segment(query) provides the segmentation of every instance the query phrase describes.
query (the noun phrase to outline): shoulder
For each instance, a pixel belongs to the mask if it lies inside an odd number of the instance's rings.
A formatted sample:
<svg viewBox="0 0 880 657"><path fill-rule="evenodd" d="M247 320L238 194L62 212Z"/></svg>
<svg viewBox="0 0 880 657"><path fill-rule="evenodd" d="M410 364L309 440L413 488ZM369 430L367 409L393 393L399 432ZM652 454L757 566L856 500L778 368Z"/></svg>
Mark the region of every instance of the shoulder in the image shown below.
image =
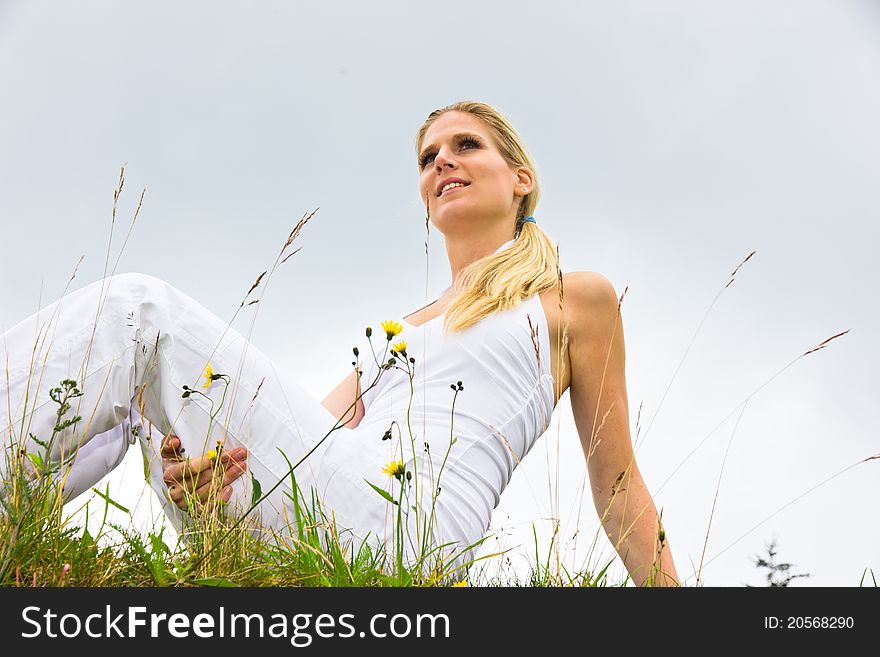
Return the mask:
<svg viewBox="0 0 880 657"><path fill-rule="evenodd" d="M600 311L606 312L611 308L616 313L619 299L615 288L608 278L599 272L589 271L578 271L563 274L563 299L571 302L567 306L576 313L587 311L595 312Z"/></svg>
<svg viewBox="0 0 880 657"><path fill-rule="evenodd" d="M577 271L563 274L563 306L573 345L598 333L605 334L609 326L613 326L618 317L620 300L617 291L608 278L599 272L589 271Z"/></svg>

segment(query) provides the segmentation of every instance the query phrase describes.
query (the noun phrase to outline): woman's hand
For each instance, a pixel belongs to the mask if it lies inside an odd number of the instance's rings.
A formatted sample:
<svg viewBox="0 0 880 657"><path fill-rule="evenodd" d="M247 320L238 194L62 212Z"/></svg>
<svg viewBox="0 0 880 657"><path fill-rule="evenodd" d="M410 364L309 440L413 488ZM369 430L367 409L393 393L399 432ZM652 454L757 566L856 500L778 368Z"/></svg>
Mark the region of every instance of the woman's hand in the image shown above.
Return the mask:
<svg viewBox="0 0 880 657"><path fill-rule="evenodd" d="M179 437L170 433L163 439L160 453L163 460L163 478L168 488L170 497L174 504L183 510L188 510L190 500L201 505L207 510L212 510L218 502L226 502L230 499L232 492L231 484L247 470L247 449L241 448L220 451L219 460L206 455L193 458L185 456Z"/></svg>

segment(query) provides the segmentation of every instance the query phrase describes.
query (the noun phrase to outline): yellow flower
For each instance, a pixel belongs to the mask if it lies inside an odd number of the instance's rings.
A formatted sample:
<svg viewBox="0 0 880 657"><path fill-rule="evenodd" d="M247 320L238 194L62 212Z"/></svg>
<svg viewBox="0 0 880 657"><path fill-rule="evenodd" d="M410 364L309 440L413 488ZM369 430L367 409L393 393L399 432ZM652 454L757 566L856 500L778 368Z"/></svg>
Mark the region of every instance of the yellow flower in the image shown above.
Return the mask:
<svg viewBox="0 0 880 657"><path fill-rule="evenodd" d="M405 352L407 345L407 341L402 340L392 346L393 350L399 353Z"/></svg>
<svg viewBox="0 0 880 657"><path fill-rule="evenodd" d="M400 333L403 329L402 325L396 321L390 320L385 321L381 322L381 326L386 333L387 339L390 340L395 336Z"/></svg>
<svg viewBox="0 0 880 657"><path fill-rule="evenodd" d="M383 467L383 472L390 476L394 476L401 477L405 472L405 466L403 461L393 461Z"/></svg>
<svg viewBox="0 0 880 657"><path fill-rule="evenodd" d="M208 362L205 371L204 375L206 379L205 384L201 387L205 388L209 388L213 380L214 374L210 362Z"/></svg>
<svg viewBox="0 0 880 657"><path fill-rule="evenodd" d="M465 587L469 586L467 580L462 580L460 581L455 583L450 586L454 587Z"/></svg>
<svg viewBox="0 0 880 657"><path fill-rule="evenodd" d="M216 448L208 451L205 455L209 460L215 460L222 451L222 440L216 440Z"/></svg>

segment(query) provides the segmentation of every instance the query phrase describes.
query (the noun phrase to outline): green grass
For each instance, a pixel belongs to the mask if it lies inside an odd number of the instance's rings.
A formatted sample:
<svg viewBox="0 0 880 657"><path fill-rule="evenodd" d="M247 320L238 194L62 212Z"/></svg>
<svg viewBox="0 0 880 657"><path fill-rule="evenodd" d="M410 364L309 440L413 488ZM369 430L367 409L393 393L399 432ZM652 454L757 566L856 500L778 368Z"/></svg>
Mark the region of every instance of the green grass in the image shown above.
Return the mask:
<svg viewBox="0 0 880 657"><path fill-rule="evenodd" d="M316 502L300 516L290 532L267 532L246 521L238 525L223 517L221 506L213 514L204 514L186 531L179 533L174 546L164 542L162 525L146 531L105 521L112 505L128 513L127 509L101 492L102 522L93 536L81 514L65 516L57 482L50 476L28 480L25 468L5 489L0 527L0 545L4 545L0 570L0 586L75 586L86 587L121 586L150 587L185 586L321 586L344 587L445 586L465 580L463 573L443 573L442 568L426 567L428 560L414 568L391 568L384 553L374 554L367 543L356 545L333 523L328 523ZM549 553L545 561L536 563L526 579L491 579L472 576L470 586L610 586L603 571L596 578L587 573L566 573L563 580L549 568ZM328 531L318 532L319 525Z"/></svg>

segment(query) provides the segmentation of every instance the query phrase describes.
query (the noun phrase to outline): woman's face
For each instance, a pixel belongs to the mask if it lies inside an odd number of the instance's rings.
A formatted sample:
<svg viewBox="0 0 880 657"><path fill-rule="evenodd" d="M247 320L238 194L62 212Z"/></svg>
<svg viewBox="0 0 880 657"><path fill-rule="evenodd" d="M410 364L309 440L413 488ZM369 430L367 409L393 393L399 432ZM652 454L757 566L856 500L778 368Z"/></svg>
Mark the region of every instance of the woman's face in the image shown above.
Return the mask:
<svg viewBox="0 0 880 657"><path fill-rule="evenodd" d="M443 234L465 222L470 225L498 221L513 223L520 200L531 188L530 177L521 178L503 157L491 138L492 130L469 112L449 111L444 113L430 125L422 142L419 154L420 182L420 196L427 203L431 220ZM443 189L439 188L451 177L464 180L466 186Z"/></svg>

